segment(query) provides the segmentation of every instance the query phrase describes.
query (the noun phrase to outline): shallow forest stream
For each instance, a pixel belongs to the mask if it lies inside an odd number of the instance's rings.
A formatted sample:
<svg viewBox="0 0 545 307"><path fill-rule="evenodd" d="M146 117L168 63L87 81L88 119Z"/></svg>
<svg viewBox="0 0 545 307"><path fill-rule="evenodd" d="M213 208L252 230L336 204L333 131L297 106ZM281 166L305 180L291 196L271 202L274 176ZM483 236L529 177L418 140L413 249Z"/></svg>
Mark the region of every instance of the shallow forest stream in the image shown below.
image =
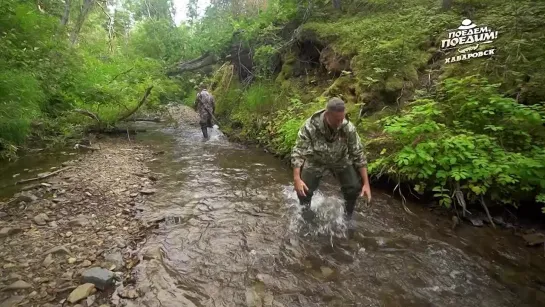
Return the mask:
<svg viewBox="0 0 545 307"><path fill-rule="evenodd" d="M342 201L336 182L328 177L312 204L317 217L312 222L305 222L300 213L292 186L290 169L278 159L262 150L229 142L220 130L211 129L211 140L203 141L200 128L183 123L177 128L155 123L141 124L148 132L137 134L135 143L149 148L157 154L146 163L149 170L160 178L154 186L154 194L136 202L136 216L115 217L122 226L137 220L143 225L159 225L129 250L129 254L136 253L140 261L132 270L132 276L113 294L111 302L116 306L420 306L543 306L545 302L545 265L542 249L526 247L523 240L508 229L477 228L464 223L453 230L447 217L437 215L419 204L407 204L414 215L408 214L391 192L374 189L372 207L359 204L355 230L347 230L342 218ZM30 155L4 168L2 197L6 198L20 188L9 184L20 177L12 178L13 173L25 172L22 168L47 170L79 155L74 152L58 152L50 154ZM117 161L116 155L141 161L131 155L131 149L97 150L96 155ZM43 246L38 250L47 249L43 242L31 242L35 238L27 235L28 242L6 241L13 248L18 244ZM82 237L75 242L87 242L81 248L91 251L101 249ZM138 293L130 299L120 293L129 287ZM99 223L111 223L106 211L103 216L92 218ZM42 226L46 234L55 236L54 228ZM97 179L82 178L91 184ZM70 230L82 236L77 227ZM93 163L85 159L79 159L80 163ZM101 301L110 300L106 292ZM40 268L42 259L38 258L36 265ZM110 236L105 242L115 241Z"/></svg>
<svg viewBox="0 0 545 307"><path fill-rule="evenodd" d="M165 155L150 164L151 169L165 175L158 186L159 192L143 205L143 220L165 220L143 245L143 260L136 268L137 287L142 295L138 300L126 301L127 306L469 306L541 306L545 305L544 264L542 255L538 250L526 248L522 241L506 231L463 225L454 231L450 231L449 220L437 216L418 205L409 205L415 216L406 213L399 202L387 192L375 190L372 208L359 206L356 231L347 234L341 221L341 200L334 181L323 183L321 190L326 194L316 196L313 205L318 214L314 225L305 225L296 206L296 196L291 184L291 171L277 159L259 150L229 143L219 130L214 130L209 141L203 142L199 128L182 125L178 130L150 124L150 132L138 136L142 141L165 151Z"/></svg>

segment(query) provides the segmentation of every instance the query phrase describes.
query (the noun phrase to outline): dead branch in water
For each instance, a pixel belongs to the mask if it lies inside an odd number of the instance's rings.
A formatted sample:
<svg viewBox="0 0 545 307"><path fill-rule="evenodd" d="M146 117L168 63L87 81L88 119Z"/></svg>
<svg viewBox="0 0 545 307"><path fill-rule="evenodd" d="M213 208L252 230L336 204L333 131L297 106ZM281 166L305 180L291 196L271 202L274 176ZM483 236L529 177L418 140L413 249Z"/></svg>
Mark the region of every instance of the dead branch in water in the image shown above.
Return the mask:
<svg viewBox="0 0 545 307"><path fill-rule="evenodd" d="M492 218L486 205L484 201L484 199L482 195L481 196L480 200L483 207L490 222L494 229L495 227L496 229L495 223L494 223Z"/></svg>
<svg viewBox="0 0 545 307"><path fill-rule="evenodd" d="M406 199L401 190L400 180L398 183L394 189L393 191L394 193L397 188L399 191L399 195L401 196L402 200L402 204L404 211L411 215L415 215L406 205Z"/></svg>
<svg viewBox="0 0 545 307"><path fill-rule="evenodd" d="M16 182L16 185L34 181L44 179L50 177L59 173L63 171L72 168L70 167L65 167L53 172L48 173L44 175L32 178L21 180Z"/></svg>
<svg viewBox="0 0 545 307"><path fill-rule="evenodd" d="M74 149L78 149L80 148L96 151L96 150L100 150L100 148L98 148L94 147L81 144L75 144Z"/></svg>

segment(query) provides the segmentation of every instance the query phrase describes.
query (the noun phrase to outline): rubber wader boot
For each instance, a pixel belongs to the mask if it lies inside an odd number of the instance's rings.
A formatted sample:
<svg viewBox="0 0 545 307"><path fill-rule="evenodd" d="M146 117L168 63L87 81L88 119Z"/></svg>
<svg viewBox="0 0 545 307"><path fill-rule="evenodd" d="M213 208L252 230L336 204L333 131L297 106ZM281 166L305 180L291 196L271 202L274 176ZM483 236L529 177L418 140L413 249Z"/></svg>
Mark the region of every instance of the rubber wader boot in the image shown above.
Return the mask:
<svg viewBox="0 0 545 307"><path fill-rule="evenodd" d="M301 202L300 200L301 211L301 215L303 219L307 222L313 222L315 218L316 217L314 212L310 207L310 202Z"/></svg>
<svg viewBox="0 0 545 307"><path fill-rule="evenodd" d="M206 139L208 139L208 134L207 127L205 126L201 126L202 134L203 132L203 137Z"/></svg>
<svg viewBox="0 0 545 307"><path fill-rule="evenodd" d="M347 226L348 230L354 230L356 227L355 221L353 218L353 212L355 207L356 201L357 200L348 200L350 201L346 201L344 219Z"/></svg>

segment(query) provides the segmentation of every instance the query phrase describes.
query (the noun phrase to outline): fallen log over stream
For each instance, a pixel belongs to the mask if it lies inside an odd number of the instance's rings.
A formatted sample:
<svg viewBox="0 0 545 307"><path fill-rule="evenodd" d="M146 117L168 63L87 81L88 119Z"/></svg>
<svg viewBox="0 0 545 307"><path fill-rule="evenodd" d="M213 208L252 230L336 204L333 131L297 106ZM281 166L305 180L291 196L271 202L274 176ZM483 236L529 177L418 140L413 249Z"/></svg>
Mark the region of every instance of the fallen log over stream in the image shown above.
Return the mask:
<svg viewBox="0 0 545 307"><path fill-rule="evenodd" d="M124 121L128 122L130 121L134 121L139 122L137 121L144 122L156 122L158 123L163 121L160 117L150 118L143 118L137 117L135 118L128 118Z"/></svg>
<svg viewBox="0 0 545 307"><path fill-rule="evenodd" d="M119 134L135 134L141 132L146 132L147 130L148 129L139 128L117 127L91 127L87 129L88 134L89 133L106 134L112 135Z"/></svg>
<svg viewBox="0 0 545 307"><path fill-rule="evenodd" d="M176 64L172 68L167 71L167 76L172 76L184 73L185 72L195 71L217 63L219 59L213 54L206 53L198 58L188 61L184 62L180 62Z"/></svg>
<svg viewBox="0 0 545 307"><path fill-rule="evenodd" d="M111 126L105 121L100 118L97 114L85 109L74 109L73 111L87 116L93 119L97 122L95 126L90 126L87 130L88 133L113 134L134 134L138 132L145 132L147 129L139 129L124 127ZM144 94L142 98L137 105L133 108L128 110L124 113L119 116L113 123L132 120L135 121L140 118L131 118L146 102L148 97L153 89L153 86L151 86L146 89ZM151 121L160 121L160 119L145 119Z"/></svg>

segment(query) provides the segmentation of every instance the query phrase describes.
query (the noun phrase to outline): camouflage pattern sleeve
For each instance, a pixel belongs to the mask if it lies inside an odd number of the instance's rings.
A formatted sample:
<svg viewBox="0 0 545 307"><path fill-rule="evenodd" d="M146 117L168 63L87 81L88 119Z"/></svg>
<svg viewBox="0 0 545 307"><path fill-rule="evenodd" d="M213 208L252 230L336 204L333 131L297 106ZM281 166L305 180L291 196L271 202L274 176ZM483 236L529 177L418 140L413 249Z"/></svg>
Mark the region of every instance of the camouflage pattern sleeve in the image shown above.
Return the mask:
<svg viewBox="0 0 545 307"><path fill-rule="evenodd" d="M307 125L307 121L299 130L295 146L293 148L291 158L292 168L298 168L302 166L306 158L307 153L311 150L311 136L308 130Z"/></svg>
<svg viewBox="0 0 545 307"><path fill-rule="evenodd" d="M351 123L349 123L347 128L348 132L348 150L349 158L352 162L354 166L358 168L367 167L367 161L364 152L364 148L355 126Z"/></svg>

